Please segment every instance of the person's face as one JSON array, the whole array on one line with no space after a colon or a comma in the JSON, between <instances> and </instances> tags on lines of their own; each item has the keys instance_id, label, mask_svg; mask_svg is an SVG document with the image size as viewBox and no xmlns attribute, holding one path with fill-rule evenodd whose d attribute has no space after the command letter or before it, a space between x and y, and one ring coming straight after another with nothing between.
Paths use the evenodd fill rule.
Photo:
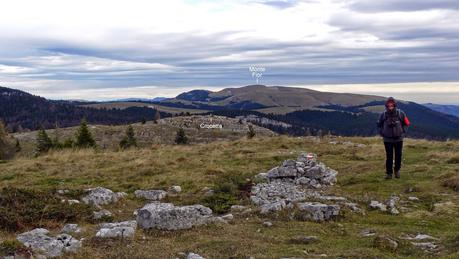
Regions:
<instances>
[{"instance_id":1,"label":"person's face","mask_svg":"<svg viewBox=\"0 0 459 259\"><path fill-rule=\"evenodd\" d=\"M394 110L395 106L393 103L388 103L387 105L387 109L390 111Z\"/></svg>"}]
</instances>

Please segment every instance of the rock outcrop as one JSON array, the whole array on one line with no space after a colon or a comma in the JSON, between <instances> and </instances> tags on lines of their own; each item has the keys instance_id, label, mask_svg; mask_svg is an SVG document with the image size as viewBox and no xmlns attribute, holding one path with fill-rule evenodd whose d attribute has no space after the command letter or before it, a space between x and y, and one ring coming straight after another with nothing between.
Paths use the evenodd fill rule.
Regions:
<instances>
[{"instance_id":1,"label":"rock outcrop","mask_svg":"<svg viewBox=\"0 0 459 259\"><path fill-rule=\"evenodd\" d=\"M82 242L79 240L74 238L70 235L66 234L61 234L55 237L50 237L48 229L38 228L27 232L17 235L17 240L25 246L30 248L35 253L43 257L48 258L58 257L62 256L63 252L75 252L82 246Z\"/></svg>"},{"instance_id":2,"label":"rock outcrop","mask_svg":"<svg viewBox=\"0 0 459 259\"><path fill-rule=\"evenodd\" d=\"M151 203L138 210L137 219L138 226L144 229L151 229L153 228L165 230L175 230L188 229L193 227L215 222L222 218L213 217L211 209L201 205L175 206L170 203Z\"/></svg>"}]
</instances>

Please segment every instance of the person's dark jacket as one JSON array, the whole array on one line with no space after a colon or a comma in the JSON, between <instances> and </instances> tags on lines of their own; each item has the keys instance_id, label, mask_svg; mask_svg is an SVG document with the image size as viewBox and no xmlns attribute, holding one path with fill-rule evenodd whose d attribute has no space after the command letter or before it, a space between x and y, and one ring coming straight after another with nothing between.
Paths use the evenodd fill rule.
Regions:
<instances>
[{"instance_id":1,"label":"person's dark jacket","mask_svg":"<svg viewBox=\"0 0 459 259\"><path fill-rule=\"evenodd\" d=\"M380 114L377 124L379 134L384 138L384 142L393 142L391 143L403 141L408 129L409 124L409 120L408 120L406 115L401 109L396 108L392 111L386 110ZM390 117L396 119L401 124L402 134L398 137L392 137L392 132L391 126L387 124L390 123Z\"/></svg>"}]
</instances>

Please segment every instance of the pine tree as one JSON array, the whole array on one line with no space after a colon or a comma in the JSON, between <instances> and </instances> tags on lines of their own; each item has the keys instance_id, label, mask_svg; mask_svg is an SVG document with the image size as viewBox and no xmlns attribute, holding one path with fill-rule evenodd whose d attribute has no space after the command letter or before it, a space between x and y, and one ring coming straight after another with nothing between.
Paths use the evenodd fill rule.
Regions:
<instances>
[{"instance_id":1,"label":"pine tree","mask_svg":"<svg viewBox=\"0 0 459 259\"><path fill-rule=\"evenodd\" d=\"M183 128L180 128L177 132L175 141L177 145L178 144L186 144L188 143L188 139L185 132Z\"/></svg>"},{"instance_id":2,"label":"pine tree","mask_svg":"<svg viewBox=\"0 0 459 259\"><path fill-rule=\"evenodd\" d=\"M43 153L49 151L53 146L53 145L52 141L44 129L43 128L38 131L36 139L36 149L35 149L37 153Z\"/></svg>"},{"instance_id":3,"label":"pine tree","mask_svg":"<svg viewBox=\"0 0 459 259\"><path fill-rule=\"evenodd\" d=\"M255 137L256 134L254 129L252 125L249 124L248 127L247 137L250 139L254 137Z\"/></svg>"},{"instance_id":4,"label":"pine tree","mask_svg":"<svg viewBox=\"0 0 459 259\"><path fill-rule=\"evenodd\" d=\"M1 120L0 122L0 159L3 159L5 155L7 147L7 136L5 128Z\"/></svg>"},{"instance_id":5,"label":"pine tree","mask_svg":"<svg viewBox=\"0 0 459 259\"><path fill-rule=\"evenodd\" d=\"M129 125L126 131L126 134L120 142L120 146L123 150L124 149L132 147L137 147L137 139L136 141L134 130L132 126L130 125Z\"/></svg>"},{"instance_id":6,"label":"pine tree","mask_svg":"<svg viewBox=\"0 0 459 259\"><path fill-rule=\"evenodd\" d=\"M95 141L88 127L87 122L84 118L80 124L80 126L77 131L76 133L74 146L77 147L82 148L95 147L96 145Z\"/></svg>"},{"instance_id":7,"label":"pine tree","mask_svg":"<svg viewBox=\"0 0 459 259\"><path fill-rule=\"evenodd\" d=\"M158 120L161 119L161 116L159 111L157 109L154 116L154 123L157 123Z\"/></svg>"},{"instance_id":8,"label":"pine tree","mask_svg":"<svg viewBox=\"0 0 459 259\"><path fill-rule=\"evenodd\" d=\"M20 152L22 149L22 148L18 139L16 139L15 150L16 152Z\"/></svg>"},{"instance_id":9,"label":"pine tree","mask_svg":"<svg viewBox=\"0 0 459 259\"><path fill-rule=\"evenodd\" d=\"M62 148L63 146L63 145L60 141L60 130L57 122L56 121L54 132L54 137L52 139L53 147L56 148Z\"/></svg>"}]
</instances>

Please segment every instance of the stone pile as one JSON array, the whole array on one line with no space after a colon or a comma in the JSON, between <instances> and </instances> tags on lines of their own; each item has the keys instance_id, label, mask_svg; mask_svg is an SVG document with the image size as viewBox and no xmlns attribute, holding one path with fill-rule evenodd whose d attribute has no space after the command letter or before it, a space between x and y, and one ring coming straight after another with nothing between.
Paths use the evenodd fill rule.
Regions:
<instances>
[{"instance_id":1,"label":"stone pile","mask_svg":"<svg viewBox=\"0 0 459 259\"><path fill-rule=\"evenodd\" d=\"M322 163L318 162L315 154L302 153L296 160L285 160L282 165L274 168L265 173L261 173L256 176L256 180L261 182L253 186L251 192L251 201L256 205L260 207L262 214L278 211L287 208L297 208L301 214L301 218L317 221L327 220L339 215L340 209L340 205L329 205L317 202L303 202L309 199L322 199L328 201L333 201L346 202L344 197L322 196L316 191L324 187L332 185L336 183L337 172L329 168ZM334 199L327 199L330 197Z\"/></svg>"}]
</instances>

